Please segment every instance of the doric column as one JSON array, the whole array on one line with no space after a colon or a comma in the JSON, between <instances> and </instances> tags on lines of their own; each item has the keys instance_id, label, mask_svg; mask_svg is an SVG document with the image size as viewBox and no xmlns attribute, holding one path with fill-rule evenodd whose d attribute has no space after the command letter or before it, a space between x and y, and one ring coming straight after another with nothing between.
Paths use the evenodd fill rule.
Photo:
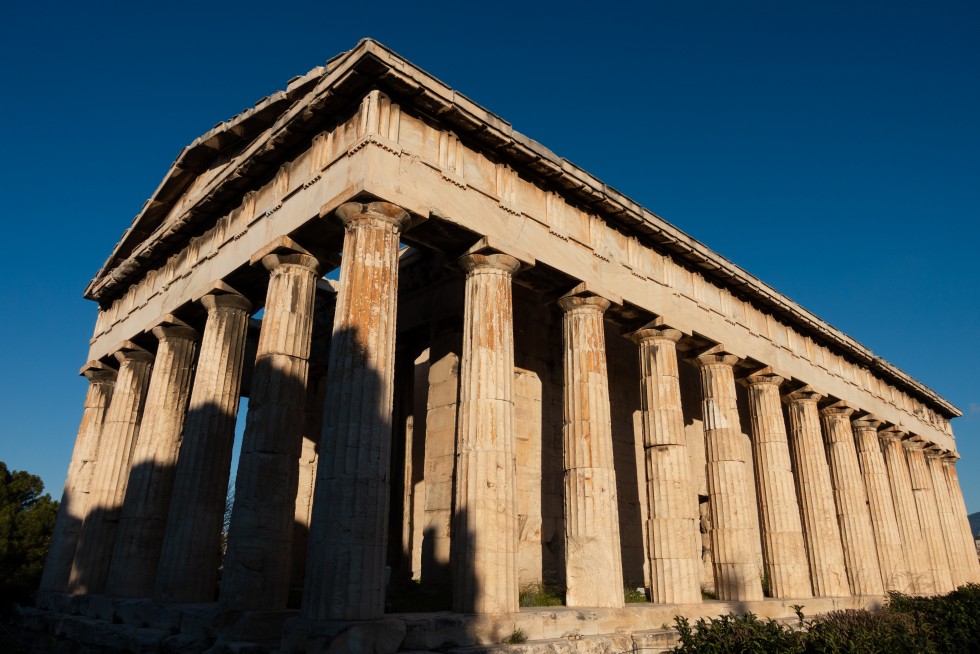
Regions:
<instances>
[{"instance_id":1,"label":"doric column","mask_svg":"<svg viewBox=\"0 0 980 654\"><path fill-rule=\"evenodd\" d=\"M44 568L40 586L41 591L62 593L66 592L78 541L79 533L86 515L105 413L110 401L117 373L98 362L90 362L81 372L89 381L81 420Z\"/></svg>"},{"instance_id":2,"label":"doric column","mask_svg":"<svg viewBox=\"0 0 980 654\"><path fill-rule=\"evenodd\" d=\"M927 551L925 545L914 498L904 449L902 445L902 433L895 431L880 431L879 436L883 441L882 449L889 480L900 536L906 556L906 562L911 578L913 591L918 594L933 593L934 584L927 557Z\"/></svg>"},{"instance_id":3,"label":"doric column","mask_svg":"<svg viewBox=\"0 0 980 654\"><path fill-rule=\"evenodd\" d=\"M954 512L954 518L961 531L966 553L966 563L965 568L969 574L969 578L972 583L980 583L980 560L977 556L974 536L970 526L964 499L958 479L958 475L955 464L959 457L956 453L947 452L943 459L951 501Z\"/></svg>"},{"instance_id":4,"label":"doric column","mask_svg":"<svg viewBox=\"0 0 980 654\"><path fill-rule=\"evenodd\" d=\"M564 377L564 490L565 526L566 605L576 607L623 607L624 598L616 480L613 453L603 314L610 305L609 301L597 296L568 296L558 302L563 313Z\"/></svg>"},{"instance_id":5,"label":"doric column","mask_svg":"<svg viewBox=\"0 0 980 654\"><path fill-rule=\"evenodd\" d=\"M900 534L893 500L877 430L880 423L870 416L852 422L856 442L858 459L868 500L869 511L882 578L884 590L911 593L913 589Z\"/></svg>"},{"instance_id":6,"label":"doric column","mask_svg":"<svg viewBox=\"0 0 980 654\"><path fill-rule=\"evenodd\" d=\"M752 472L746 460L748 448L744 442L736 402L736 391L733 368L738 358L729 354L719 353L698 355L692 362L700 368L705 436L707 481L711 524L710 534L716 595L721 600L751 600L762 599L761 577L752 540L754 533L751 522L755 514L751 507L749 488Z\"/></svg>"},{"instance_id":7,"label":"doric column","mask_svg":"<svg viewBox=\"0 0 980 654\"><path fill-rule=\"evenodd\" d=\"M154 355L140 349L125 349L114 354L120 366L111 401L105 415L96 466L86 516L80 532L78 545L69 581L69 591L76 594L101 594L104 589L129 473L132 447L139 430Z\"/></svg>"},{"instance_id":8,"label":"doric column","mask_svg":"<svg viewBox=\"0 0 980 654\"><path fill-rule=\"evenodd\" d=\"M327 397L312 516L303 613L308 619L361 620L381 618L384 610L384 576L389 489L399 237L410 218L403 209L385 202L355 203L344 204L336 211L346 228L328 374Z\"/></svg>"},{"instance_id":9,"label":"doric column","mask_svg":"<svg viewBox=\"0 0 980 654\"><path fill-rule=\"evenodd\" d=\"M189 397L192 371L197 348L198 333L187 326L156 326L151 332L158 338L158 347L148 388L142 423L132 457L130 474L123 505L105 593L118 596L147 597L153 593L159 556L170 503L178 451Z\"/></svg>"},{"instance_id":10,"label":"doric column","mask_svg":"<svg viewBox=\"0 0 980 654\"><path fill-rule=\"evenodd\" d=\"M173 489L156 579L155 598L165 602L212 602L215 598L219 559L219 545L224 516L239 400L250 302L239 294L208 294L200 300L207 314L175 475Z\"/></svg>"},{"instance_id":11,"label":"doric column","mask_svg":"<svg viewBox=\"0 0 980 654\"><path fill-rule=\"evenodd\" d=\"M917 441L907 440L902 443L906 448L912 491L919 517L920 526L926 547L929 565L934 583L933 593L943 594L953 589L948 556L938 515L938 508L935 495L923 452L925 444Z\"/></svg>"},{"instance_id":12,"label":"doric column","mask_svg":"<svg viewBox=\"0 0 980 654\"><path fill-rule=\"evenodd\" d=\"M831 479L851 593L860 596L879 596L884 594L884 590L864 483L862 479L850 419L853 409L839 404L821 409L824 438L830 466Z\"/></svg>"},{"instance_id":13,"label":"doric column","mask_svg":"<svg viewBox=\"0 0 980 654\"><path fill-rule=\"evenodd\" d=\"M779 388L784 379L773 374L755 374L744 379L748 389L757 493L761 511L763 548L766 569L771 596L775 598L806 598L812 596L812 591L801 520L788 445L788 441Z\"/></svg>"},{"instance_id":14,"label":"doric column","mask_svg":"<svg viewBox=\"0 0 980 654\"><path fill-rule=\"evenodd\" d=\"M836 517L831 479L824 448L817 404L821 396L808 387L786 395L796 484L799 497L814 597L845 596L850 594L839 527Z\"/></svg>"},{"instance_id":15,"label":"doric column","mask_svg":"<svg viewBox=\"0 0 980 654\"><path fill-rule=\"evenodd\" d=\"M224 558L220 599L225 606L245 610L276 610L286 608L290 588L292 543L300 455L302 447L303 408L309 367L316 282L320 272L319 262L310 254L291 252L267 254L260 260L270 275L252 379L247 416L235 487L235 496L228 536L228 549Z\"/></svg>"},{"instance_id":16,"label":"doric column","mask_svg":"<svg viewBox=\"0 0 980 654\"><path fill-rule=\"evenodd\" d=\"M934 449L929 449L924 452L938 511L938 516L948 557L952 586L957 588L970 582L970 572L965 568L966 554L963 550L963 540L954 518L953 508L941 457L941 452Z\"/></svg>"},{"instance_id":17,"label":"doric column","mask_svg":"<svg viewBox=\"0 0 980 654\"><path fill-rule=\"evenodd\" d=\"M460 395L456 455L456 482L453 549L454 610L459 613L498 614L518 611L517 519L516 444L514 428L514 358L512 276L520 267L518 260L505 254L469 254L460 259L459 264L466 273L463 348L460 369Z\"/></svg>"},{"instance_id":18,"label":"doric column","mask_svg":"<svg viewBox=\"0 0 980 654\"><path fill-rule=\"evenodd\" d=\"M638 345L641 379L641 405L648 513L647 530L652 602L668 604L701 602L700 571L702 565L697 491L693 483L685 433L678 371L677 344L682 335L678 330L663 328L642 328L630 337Z\"/></svg>"}]
</instances>

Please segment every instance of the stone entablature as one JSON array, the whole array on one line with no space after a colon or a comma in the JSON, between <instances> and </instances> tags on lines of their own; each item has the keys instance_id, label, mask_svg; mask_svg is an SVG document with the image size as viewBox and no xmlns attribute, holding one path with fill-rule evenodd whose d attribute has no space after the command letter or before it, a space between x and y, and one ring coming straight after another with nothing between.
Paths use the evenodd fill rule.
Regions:
<instances>
[{"instance_id":1,"label":"stone entablature","mask_svg":"<svg viewBox=\"0 0 980 654\"><path fill-rule=\"evenodd\" d=\"M516 158L522 169L492 159L460 139L451 131L402 107L378 91L370 91L348 119L314 137L312 146L279 168L267 183L246 193L242 202L157 268L143 272L144 260L158 259L181 228L201 220L194 212L233 183L260 153L275 150L292 123L323 102L344 79L342 72L356 64L339 60L314 87L239 155L212 167L206 179L195 181L176 201L155 232L128 259L102 271L86 292L107 306L99 313L89 359L103 359L121 342L146 329L154 318L204 294L210 281L226 276L239 266L243 250L255 251L276 237L287 235L316 215L326 216L354 190L399 200L406 209L490 235L498 246L541 253L541 262L573 274L617 300L664 315L676 329L721 343L733 353L771 367L788 378L801 380L921 436L947 450L956 449L948 419L961 413L928 389L707 248L511 129L505 123L459 96L446 93L437 82L369 40L347 55L401 62L400 73L433 85L435 95L484 121L484 132L495 129L509 136L509 149L494 154L508 159L520 146L535 151L536 161L529 169L527 156ZM583 210L585 187L606 198L602 215ZM311 88L313 71L292 84L286 92ZM544 164L561 165L546 186L541 178ZM138 278L121 296L123 281ZM569 191L570 180L577 180L578 190Z\"/></svg>"}]
</instances>

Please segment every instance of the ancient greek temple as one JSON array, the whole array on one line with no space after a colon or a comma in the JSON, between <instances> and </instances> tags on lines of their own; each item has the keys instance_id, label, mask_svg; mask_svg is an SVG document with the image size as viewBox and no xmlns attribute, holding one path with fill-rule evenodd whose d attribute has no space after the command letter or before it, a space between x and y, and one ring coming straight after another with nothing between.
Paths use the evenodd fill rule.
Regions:
<instances>
[{"instance_id":1,"label":"ancient greek temple","mask_svg":"<svg viewBox=\"0 0 980 654\"><path fill-rule=\"evenodd\" d=\"M779 617L795 602L813 612L879 604L888 591L935 595L980 578L956 468L957 446L949 422L961 412L928 388L745 271L373 40L365 40L187 145L84 292L99 307L83 373L89 384L36 614L95 624L192 650L246 641L297 652L368 623L379 652L498 642L519 625L531 640L574 636L637 635L677 615L717 615L736 608ZM445 600L440 626L393 599L406 589ZM566 607L520 609L519 594L527 587L554 589ZM647 603L623 605L626 591L645 593ZM234 458L236 424L244 422L241 450ZM229 521L225 516L230 479L235 494ZM351 643L329 651L362 651Z\"/></svg>"}]
</instances>

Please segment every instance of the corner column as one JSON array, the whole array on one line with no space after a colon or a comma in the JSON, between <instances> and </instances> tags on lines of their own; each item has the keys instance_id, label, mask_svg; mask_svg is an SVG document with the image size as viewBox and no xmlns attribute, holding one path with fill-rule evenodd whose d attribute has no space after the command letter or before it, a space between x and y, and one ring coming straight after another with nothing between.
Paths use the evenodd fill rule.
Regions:
<instances>
[{"instance_id":1,"label":"corner column","mask_svg":"<svg viewBox=\"0 0 980 654\"><path fill-rule=\"evenodd\" d=\"M779 388L784 380L773 374L753 374L744 380L748 390L753 442L756 486L761 510L763 549L771 596L775 598L807 598L813 596L800 515Z\"/></svg>"},{"instance_id":2,"label":"corner column","mask_svg":"<svg viewBox=\"0 0 980 654\"><path fill-rule=\"evenodd\" d=\"M572 296L563 298L558 303L563 313L564 375L564 469L566 604L572 607L623 607L624 599L616 481L613 451L603 315L610 305L608 300L595 296Z\"/></svg>"},{"instance_id":3,"label":"corner column","mask_svg":"<svg viewBox=\"0 0 980 654\"><path fill-rule=\"evenodd\" d=\"M761 574L756 559L756 550L752 542L755 533L751 524L754 514L751 510L749 487L751 471L745 459L747 450L744 444L736 402L736 391L733 368L739 359L733 355L722 353L705 353L692 360L700 369L705 435L707 480L711 526L710 534L716 593L719 600L762 600Z\"/></svg>"},{"instance_id":4,"label":"corner column","mask_svg":"<svg viewBox=\"0 0 980 654\"><path fill-rule=\"evenodd\" d=\"M963 550L963 541L955 521L948 485L943 468L940 452L934 449L929 449L924 452L938 510L938 519L940 524L949 562L949 570L953 589L957 588L970 582L970 572L965 568L966 554Z\"/></svg>"},{"instance_id":5,"label":"corner column","mask_svg":"<svg viewBox=\"0 0 980 654\"><path fill-rule=\"evenodd\" d=\"M677 344L682 335L680 331L664 327L641 329L630 336L638 346L641 380L641 405L648 513L647 530L652 602L671 604L702 602L699 569L702 567L697 492L693 486L685 432L678 371Z\"/></svg>"},{"instance_id":6,"label":"corner column","mask_svg":"<svg viewBox=\"0 0 980 654\"><path fill-rule=\"evenodd\" d=\"M920 525L904 450L902 443L902 433L895 431L880 431L879 436L883 442L882 449L890 485L900 534L912 583L913 591L917 594L933 593L934 582L927 558L927 552Z\"/></svg>"},{"instance_id":7,"label":"corner column","mask_svg":"<svg viewBox=\"0 0 980 654\"><path fill-rule=\"evenodd\" d=\"M817 403L823 397L806 386L786 396L796 483L799 496L814 596L819 597L846 596L850 594L839 527L835 511L833 489L824 448Z\"/></svg>"},{"instance_id":8,"label":"corner column","mask_svg":"<svg viewBox=\"0 0 980 654\"><path fill-rule=\"evenodd\" d=\"M466 274L462 361L460 367L460 395L456 455L456 484L452 559L454 583L453 606L457 613L495 614L517 612L518 605L516 447L514 424L514 358L512 276L520 267L518 260L505 254L470 254L461 258L459 264Z\"/></svg>"},{"instance_id":9,"label":"corner column","mask_svg":"<svg viewBox=\"0 0 980 654\"><path fill-rule=\"evenodd\" d=\"M903 442L906 449L912 489L924 541L926 546L929 565L934 583L933 593L941 594L951 591L953 587L948 556L938 515L938 508L931 480L924 457L924 443L908 440Z\"/></svg>"},{"instance_id":10,"label":"corner column","mask_svg":"<svg viewBox=\"0 0 980 654\"><path fill-rule=\"evenodd\" d=\"M109 405L117 373L98 362L91 362L80 372L90 381L85 399L83 413L76 440L40 584L40 591L62 593L66 591L82 525L87 513L93 477L106 409Z\"/></svg>"},{"instance_id":11,"label":"corner column","mask_svg":"<svg viewBox=\"0 0 980 654\"><path fill-rule=\"evenodd\" d=\"M821 410L824 438L830 465L831 478L848 577L852 594L860 596L880 596L884 594L884 590L864 484L861 475L850 419L853 409L845 406L830 406Z\"/></svg>"},{"instance_id":12,"label":"corner column","mask_svg":"<svg viewBox=\"0 0 980 654\"><path fill-rule=\"evenodd\" d=\"M212 293L199 300L208 312L180 447L171 500L158 567L154 596L158 601L199 603L215 601L219 560L219 540L224 518L241 385L248 317L252 305L245 297L232 293Z\"/></svg>"},{"instance_id":13,"label":"corner column","mask_svg":"<svg viewBox=\"0 0 980 654\"><path fill-rule=\"evenodd\" d=\"M336 212L346 228L328 372L327 396L312 514L302 614L310 620L371 620L384 616L385 566L390 464L399 238L410 217L402 208L386 202L354 203L343 204Z\"/></svg>"},{"instance_id":14,"label":"corner column","mask_svg":"<svg viewBox=\"0 0 980 654\"><path fill-rule=\"evenodd\" d=\"M228 535L228 549L224 559L220 600L225 606L243 610L277 610L286 608L290 588L293 527L302 441L303 406L309 369L315 289L320 270L318 261L309 254L290 252L267 254L260 260L270 275L260 333L235 488L235 498Z\"/></svg>"},{"instance_id":15,"label":"corner column","mask_svg":"<svg viewBox=\"0 0 980 654\"><path fill-rule=\"evenodd\" d=\"M884 590L911 593L913 589L900 534L893 500L877 430L880 423L870 416L851 422L855 435L858 459L868 500L869 511L882 578Z\"/></svg>"},{"instance_id":16,"label":"corner column","mask_svg":"<svg viewBox=\"0 0 980 654\"><path fill-rule=\"evenodd\" d=\"M198 333L185 325L156 326L151 332L158 340L158 347L149 384L142 423L133 453L130 472L106 588L108 595L136 597L150 596L153 592L163 535L169 509L178 451L189 398L192 371L197 348Z\"/></svg>"},{"instance_id":17,"label":"corner column","mask_svg":"<svg viewBox=\"0 0 980 654\"><path fill-rule=\"evenodd\" d=\"M969 522L964 499L958 479L958 475L955 464L959 457L956 453L949 452L943 457L944 469L948 483L949 491L954 512L954 518L960 529L964 540L966 553L966 564L965 568L969 574L969 580L973 583L980 583L980 559L977 558L975 540Z\"/></svg>"},{"instance_id":18,"label":"corner column","mask_svg":"<svg viewBox=\"0 0 980 654\"><path fill-rule=\"evenodd\" d=\"M129 475L132 446L139 430L154 355L140 349L126 349L115 354L120 366L112 398L107 411L100 440L98 458L85 520L82 527L69 582L69 591L75 594L101 594L104 590L118 525L119 517Z\"/></svg>"}]
</instances>

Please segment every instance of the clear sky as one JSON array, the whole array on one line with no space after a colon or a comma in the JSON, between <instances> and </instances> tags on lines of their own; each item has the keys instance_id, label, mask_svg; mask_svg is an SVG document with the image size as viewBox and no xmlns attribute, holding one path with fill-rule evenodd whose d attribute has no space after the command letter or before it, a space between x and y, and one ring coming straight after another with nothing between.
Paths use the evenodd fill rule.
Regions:
<instances>
[{"instance_id":1,"label":"clear sky","mask_svg":"<svg viewBox=\"0 0 980 654\"><path fill-rule=\"evenodd\" d=\"M5 365L0 381L0 461L41 475L54 496L60 495L87 385L78 375L94 325L95 307L81 293L183 146L204 132L369 35L509 121L522 132L594 174L740 265L942 394L965 412L954 424L961 454L960 474L970 512L980 511L980 319L978 243L980 230L980 2L900 2L415 2L221 3L57 2L11 2L0 21L0 172L4 249L0 302L6 309L0 328Z\"/></svg>"}]
</instances>

